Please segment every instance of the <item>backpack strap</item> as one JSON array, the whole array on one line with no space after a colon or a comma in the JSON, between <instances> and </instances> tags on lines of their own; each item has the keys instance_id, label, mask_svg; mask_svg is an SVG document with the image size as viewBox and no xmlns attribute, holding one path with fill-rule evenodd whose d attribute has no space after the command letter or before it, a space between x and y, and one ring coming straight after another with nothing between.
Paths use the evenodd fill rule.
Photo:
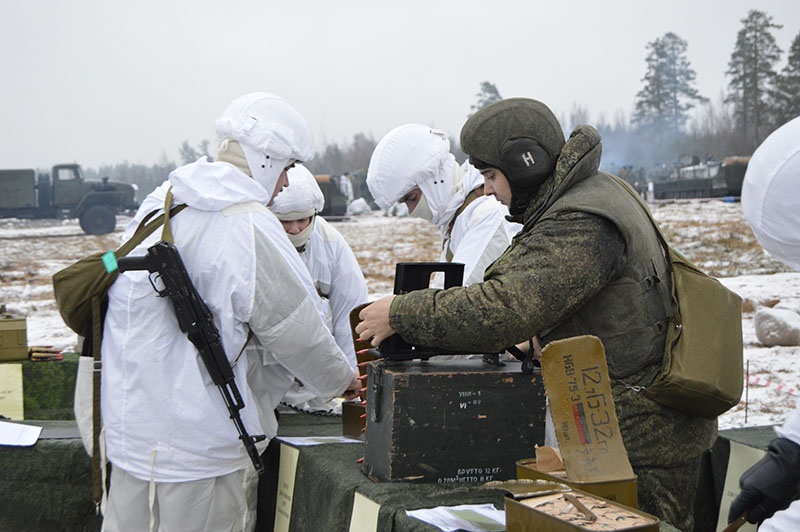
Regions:
<instances>
[{"instance_id":1,"label":"backpack strap","mask_svg":"<svg viewBox=\"0 0 800 532\"><path fill-rule=\"evenodd\" d=\"M85 346L82 353L87 355L87 346L90 350L93 358L92 387L93 392L92 421L93 428L92 441L92 496L96 506L96 511L99 515L104 492L103 471L104 466L100 451L101 413L100 397L101 391L101 351L103 328L105 312L103 299L104 295L92 297L92 325L89 336L84 338ZM131 238L120 246L114 254L118 257L126 256L159 227L163 225L162 239L172 242L172 234L170 222L170 218L176 215L188 205L182 204L172 207L173 195L170 187L167 192L164 213L154 218L158 209L147 214L142 220Z\"/></svg>"},{"instance_id":2,"label":"backpack strap","mask_svg":"<svg viewBox=\"0 0 800 532\"><path fill-rule=\"evenodd\" d=\"M170 187L165 198L165 208L164 212L150 221L159 209L150 212L142 220L131 238L116 250L115 255L118 257L124 257L129 253L159 227L163 225L162 235L162 239L171 243L173 242L173 237L171 229L170 219L188 206L185 204L180 204L172 207L173 196Z\"/></svg>"}]
</instances>

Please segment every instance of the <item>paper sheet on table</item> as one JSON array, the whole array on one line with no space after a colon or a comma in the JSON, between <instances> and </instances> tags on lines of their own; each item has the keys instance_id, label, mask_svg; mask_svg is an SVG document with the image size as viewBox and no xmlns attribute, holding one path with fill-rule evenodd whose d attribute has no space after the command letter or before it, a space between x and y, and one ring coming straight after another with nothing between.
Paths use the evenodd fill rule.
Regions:
<instances>
[{"instance_id":1,"label":"paper sheet on table","mask_svg":"<svg viewBox=\"0 0 800 532\"><path fill-rule=\"evenodd\" d=\"M0 445L19 446L30 446L36 443L42 430L42 427L0 421Z\"/></svg>"},{"instance_id":2,"label":"paper sheet on table","mask_svg":"<svg viewBox=\"0 0 800 532\"><path fill-rule=\"evenodd\" d=\"M279 436L278 438L283 442L296 446L307 446L331 443L363 443L363 441L353 439L343 436L329 436L307 437L293 437Z\"/></svg>"},{"instance_id":3,"label":"paper sheet on table","mask_svg":"<svg viewBox=\"0 0 800 532\"><path fill-rule=\"evenodd\" d=\"M743 473L762 458L766 454L765 450L754 448L731 440L730 445L729 461L727 468L725 480L721 497L717 526L717 530L723 530L727 523L727 517L731 504L739 492L739 479ZM741 532L756 532L756 526L746 522L739 530Z\"/></svg>"},{"instance_id":4,"label":"paper sheet on table","mask_svg":"<svg viewBox=\"0 0 800 532\"><path fill-rule=\"evenodd\" d=\"M407 510L407 515L415 518L437 527L446 532L461 530L471 532L505 532L505 510L498 510L491 504L467 504L455 506L441 506L429 509Z\"/></svg>"},{"instance_id":5,"label":"paper sheet on table","mask_svg":"<svg viewBox=\"0 0 800 532\"><path fill-rule=\"evenodd\" d=\"M22 365L18 364L0 364L0 414L9 419L16 420L24 420L23 390Z\"/></svg>"}]
</instances>

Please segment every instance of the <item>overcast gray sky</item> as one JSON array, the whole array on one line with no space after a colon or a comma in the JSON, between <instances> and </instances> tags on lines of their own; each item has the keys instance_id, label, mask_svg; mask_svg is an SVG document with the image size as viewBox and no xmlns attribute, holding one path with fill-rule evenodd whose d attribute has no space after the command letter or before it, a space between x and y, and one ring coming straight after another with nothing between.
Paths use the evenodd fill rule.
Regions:
<instances>
[{"instance_id":1,"label":"overcast gray sky","mask_svg":"<svg viewBox=\"0 0 800 532\"><path fill-rule=\"evenodd\" d=\"M282 96L307 117L320 147L327 143L348 143L359 131L378 139L397 124L417 122L448 130L456 139L483 80L493 82L504 97L527 96L543 100L563 120L577 103L587 109L593 122L603 115L609 122L620 112L630 115L645 72L646 44L672 31L688 43L687 56L697 75L696 89L716 102L728 84L725 73L741 23L750 9L761 9L785 27L773 32L785 55L800 30L800 0L580 0L574 1L498 0L306 1L182 0L32 0L17 3L5 0L0 19L0 168L47 167L60 162L77 162L89 167L124 162L154 164L163 156L177 162L179 145L186 139L194 146L205 138L215 143L214 121L230 100L250 91L268 91Z\"/></svg>"}]
</instances>

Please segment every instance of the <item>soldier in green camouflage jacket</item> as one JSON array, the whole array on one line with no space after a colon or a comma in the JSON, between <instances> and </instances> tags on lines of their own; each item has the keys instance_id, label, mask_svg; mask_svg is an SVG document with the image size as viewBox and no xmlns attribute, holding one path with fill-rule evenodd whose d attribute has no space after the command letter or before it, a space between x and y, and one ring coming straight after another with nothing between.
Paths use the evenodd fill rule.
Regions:
<instances>
[{"instance_id":1,"label":"soldier in green camouflage jacket","mask_svg":"<svg viewBox=\"0 0 800 532\"><path fill-rule=\"evenodd\" d=\"M498 352L538 336L543 343L587 333L599 337L604 343L622 437L638 480L639 507L683 530L690 530L700 456L715 442L717 421L693 417L650 400L639 391L651 383L660 370L670 310L670 284L664 252L646 213L617 179L598 171L601 155L601 135L592 126L578 126L566 142L558 121L547 106L532 99L512 98L482 108L467 121L461 133L461 146L484 176L486 194L492 194L509 207L510 220L524 225L506 252L487 269L482 283L442 290L428 289L380 299L363 310L357 332L375 346L395 332L413 344L480 353Z\"/></svg>"}]
</instances>

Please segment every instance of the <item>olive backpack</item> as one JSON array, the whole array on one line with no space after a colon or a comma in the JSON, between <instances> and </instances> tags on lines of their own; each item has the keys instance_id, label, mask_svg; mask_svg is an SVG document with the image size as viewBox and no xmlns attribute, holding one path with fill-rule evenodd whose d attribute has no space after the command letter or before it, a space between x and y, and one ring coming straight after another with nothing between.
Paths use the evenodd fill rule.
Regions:
<instances>
[{"instance_id":1,"label":"olive backpack","mask_svg":"<svg viewBox=\"0 0 800 532\"><path fill-rule=\"evenodd\" d=\"M740 296L726 287L718 280L706 274L679 252L670 246L643 200L628 183L619 178L612 176L625 190L636 198L649 217L667 256L672 284L671 302L672 314L669 323L661 371L652 384L641 390L645 395L655 401L691 415L712 419L727 411L739 403L743 389L742 301Z\"/></svg>"}]
</instances>

